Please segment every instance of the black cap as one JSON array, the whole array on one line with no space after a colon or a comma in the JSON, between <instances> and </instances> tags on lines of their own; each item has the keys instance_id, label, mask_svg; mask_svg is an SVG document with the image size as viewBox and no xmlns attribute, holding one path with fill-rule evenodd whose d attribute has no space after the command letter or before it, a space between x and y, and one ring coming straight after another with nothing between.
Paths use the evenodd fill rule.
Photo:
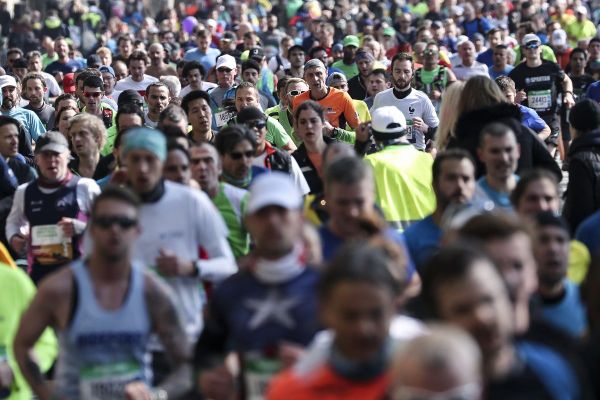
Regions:
<instances>
[{"instance_id":1,"label":"black cap","mask_svg":"<svg viewBox=\"0 0 600 400\"><path fill-rule=\"evenodd\" d=\"M540 227L551 226L559 228L568 233L570 232L569 226L567 222L559 215L553 212L547 211L536 214L535 219L536 224Z\"/></svg>"},{"instance_id":2,"label":"black cap","mask_svg":"<svg viewBox=\"0 0 600 400\"><path fill-rule=\"evenodd\" d=\"M26 60L22 58L19 58L13 62L13 68L28 68L28 66Z\"/></svg>"},{"instance_id":3,"label":"black cap","mask_svg":"<svg viewBox=\"0 0 600 400\"><path fill-rule=\"evenodd\" d=\"M251 58L260 61L264 58L264 52L262 48L258 47L255 47L249 50L249 58Z\"/></svg>"},{"instance_id":4,"label":"black cap","mask_svg":"<svg viewBox=\"0 0 600 400\"><path fill-rule=\"evenodd\" d=\"M596 102L589 99L585 99L571 108L569 118L569 122L577 131L584 132L588 132L600 128L600 106Z\"/></svg>"},{"instance_id":5,"label":"black cap","mask_svg":"<svg viewBox=\"0 0 600 400\"><path fill-rule=\"evenodd\" d=\"M91 54L93 55L88 56L87 61L87 66L91 68L93 68L93 66L99 66L103 65L103 64L100 57L96 54Z\"/></svg>"},{"instance_id":6,"label":"black cap","mask_svg":"<svg viewBox=\"0 0 600 400\"><path fill-rule=\"evenodd\" d=\"M119 108L122 104L131 103L138 104L141 108L143 105L143 101L144 101L141 95L136 91L132 89L128 89L124 91L118 96L117 104Z\"/></svg>"},{"instance_id":7,"label":"black cap","mask_svg":"<svg viewBox=\"0 0 600 400\"><path fill-rule=\"evenodd\" d=\"M263 111L258 108L254 107L246 107L241 110L237 115L237 122L243 124L250 121L259 120L265 120L266 116Z\"/></svg>"},{"instance_id":8,"label":"black cap","mask_svg":"<svg viewBox=\"0 0 600 400\"><path fill-rule=\"evenodd\" d=\"M39 138L36 143L35 153L38 154L45 151L51 151L57 153L63 153L69 151L69 145L67 140L64 135L59 132L53 131L49 131Z\"/></svg>"},{"instance_id":9,"label":"black cap","mask_svg":"<svg viewBox=\"0 0 600 400\"><path fill-rule=\"evenodd\" d=\"M288 49L288 53L289 55L292 51L293 50L300 50L304 53L306 53L306 52L303 46L296 44L292 46Z\"/></svg>"}]
</instances>

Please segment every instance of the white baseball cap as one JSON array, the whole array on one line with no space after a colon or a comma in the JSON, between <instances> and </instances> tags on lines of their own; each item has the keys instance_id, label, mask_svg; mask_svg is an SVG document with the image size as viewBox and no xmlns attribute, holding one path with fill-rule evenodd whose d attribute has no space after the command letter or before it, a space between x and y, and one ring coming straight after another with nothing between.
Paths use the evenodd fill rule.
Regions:
<instances>
[{"instance_id":1,"label":"white baseball cap","mask_svg":"<svg viewBox=\"0 0 600 400\"><path fill-rule=\"evenodd\" d=\"M527 44L535 41L536 42L540 44L541 44L541 40L540 39L537 35L533 34L529 33L531 34L527 34L523 37L522 44L523 46L527 45Z\"/></svg>"},{"instance_id":2,"label":"white baseball cap","mask_svg":"<svg viewBox=\"0 0 600 400\"><path fill-rule=\"evenodd\" d=\"M565 31L561 29L558 29L552 32L551 43L556 46L561 47L566 46L567 42L567 35Z\"/></svg>"},{"instance_id":3,"label":"white baseball cap","mask_svg":"<svg viewBox=\"0 0 600 400\"><path fill-rule=\"evenodd\" d=\"M17 83L14 77L10 75L2 75L4 76L0 76L0 89L9 86L17 87Z\"/></svg>"},{"instance_id":4,"label":"white baseball cap","mask_svg":"<svg viewBox=\"0 0 600 400\"><path fill-rule=\"evenodd\" d=\"M575 8L575 12L578 13L585 15L587 15L588 10L587 9L584 5L580 5Z\"/></svg>"},{"instance_id":5,"label":"white baseball cap","mask_svg":"<svg viewBox=\"0 0 600 400\"><path fill-rule=\"evenodd\" d=\"M279 206L288 209L300 209L303 202L302 195L297 187L294 183L289 175L284 173L276 172L264 173L256 178L250 187L250 194L247 209L247 213L252 214L265 207L270 206Z\"/></svg>"},{"instance_id":6,"label":"white baseball cap","mask_svg":"<svg viewBox=\"0 0 600 400\"><path fill-rule=\"evenodd\" d=\"M378 108L372 112L371 128L376 139L382 139L382 140L400 137L406 129L407 125L405 117L401 111L396 106L386 106Z\"/></svg>"},{"instance_id":7,"label":"white baseball cap","mask_svg":"<svg viewBox=\"0 0 600 400\"><path fill-rule=\"evenodd\" d=\"M216 68L217 70L222 67L225 67L231 69L236 69L237 65L235 58L230 55L226 54L219 56L216 63Z\"/></svg>"}]
</instances>

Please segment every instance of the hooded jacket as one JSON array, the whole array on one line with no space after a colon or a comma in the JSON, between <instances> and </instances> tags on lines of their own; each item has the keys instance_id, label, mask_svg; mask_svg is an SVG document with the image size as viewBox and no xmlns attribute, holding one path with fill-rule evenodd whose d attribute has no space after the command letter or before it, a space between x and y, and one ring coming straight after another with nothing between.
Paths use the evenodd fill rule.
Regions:
<instances>
[{"instance_id":1,"label":"hooded jacket","mask_svg":"<svg viewBox=\"0 0 600 400\"><path fill-rule=\"evenodd\" d=\"M556 175L558 181L562 180L562 174L561 170L547 150L544 144L533 131L521 124L521 114L518 106L507 103L501 103L496 105L486 107L462 114L457 121L454 137L449 140L448 148L462 148L468 151L474 158L476 165L476 177L479 178L485 174L485 166L478 160L477 153L479 135L484 126L493 122L500 122L506 124L515 132L520 148L520 156L517 169L517 175L534 167L547 169Z\"/></svg>"},{"instance_id":2,"label":"hooded jacket","mask_svg":"<svg viewBox=\"0 0 600 400\"><path fill-rule=\"evenodd\" d=\"M582 221L600 208L600 128L591 132L582 135L573 140L569 152L569 181L567 186L566 197L563 212L563 216L568 222L573 233Z\"/></svg>"}]
</instances>

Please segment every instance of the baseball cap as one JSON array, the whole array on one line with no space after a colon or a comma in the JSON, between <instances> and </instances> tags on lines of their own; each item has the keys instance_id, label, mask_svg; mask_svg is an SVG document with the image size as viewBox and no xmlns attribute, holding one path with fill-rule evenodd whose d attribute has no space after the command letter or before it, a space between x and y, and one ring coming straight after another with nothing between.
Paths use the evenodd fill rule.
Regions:
<instances>
[{"instance_id":1,"label":"baseball cap","mask_svg":"<svg viewBox=\"0 0 600 400\"><path fill-rule=\"evenodd\" d=\"M585 15L587 15L587 9L584 5L580 5L575 8L575 12L578 13Z\"/></svg>"},{"instance_id":2,"label":"baseball cap","mask_svg":"<svg viewBox=\"0 0 600 400\"><path fill-rule=\"evenodd\" d=\"M108 66L102 65L99 69L100 72L103 73L109 73L114 77L116 77L114 70L111 66Z\"/></svg>"},{"instance_id":3,"label":"baseball cap","mask_svg":"<svg viewBox=\"0 0 600 400\"><path fill-rule=\"evenodd\" d=\"M541 41L539 37L537 35L533 34L526 34L523 39L522 41L522 45L526 47L529 45L537 44L537 46L541 45Z\"/></svg>"},{"instance_id":4,"label":"baseball cap","mask_svg":"<svg viewBox=\"0 0 600 400\"><path fill-rule=\"evenodd\" d=\"M567 42L567 35L565 31L561 29L558 29L552 32L551 43L556 46L561 47L566 46Z\"/></svg>"},{"instance_id":5,"label":"baseball cap","mask_svg":"<svg viewBox=\"0 0 600 400\"><path fill-rule=\"evenodd\" d=\"M17 87L17 83L15 78L13 76L9 75L2 75L4 76L0 76L0 89L9 86Z\"/></svg>"},{"instance_id":6,"label":"baseball cap","mask_svg":"<svg viewBox=\"0 0 600 400\"><path fill-rule=\"evenodd\" d=\"M258 47L255 47L249 50L249 52L248 57L254 59L261 62L264 57L264 52L262 48Z\"/></svg>"},{"instance_id":7,"label":"baseball cap","mask_svg":"<svg viewBox=\"0 0 600 400\"><path fill-rule=\"evenodd\" d=\"M234 70L237 66L235 58L230 55L226 54L219 56L216 63L216 68L217 70L223 67Z\"/></svg>"},{"instance_id":8,"label":"baseball cap","mask_svg":"<svg viewBox=\"0 0 600 400\"><path fill-rule=\"evenodd\" d=\"M343 46L345 47L349 46L360 47L360 43L358 37L354 35L347 35L343 40Z\"/></svg>"},{"instance_id":9,"label":"baseball cap","mask_svg":"<svg viewBox=\"0 0 600 400\"><path fill-rule=\"evenodd\" d=\"M134 89L127 89L120 93L117 99L117 106L119 107L127 103L132 103L143 107L144 101L143 97Z\"/></svg>"},{"instance_id":10,"label":"baseball cap","mask_svg":"<svg viewBox=\"0 0 600 400\"><path fill-rule=\"evenodd\" d=\"M394 139L402 136L405 134L407 125L405 117L397 107L393 106L384 106L373 111L371 125L375 139L380 140L385 140Z\"/></svg>"},{"instance_id":11,"label":"baseball cap","mask_svg":"<svg viewBox=\"0 0 600 400\"><path fill-rule=\"evenodd\" d=\"M145 150L155 155L159 160L164 161L167 153L166 138L163 133L155 129L144 127L134 128L127 132L123 139L123 142L121 146L121 150L123 157L131 150Z\"/></svg>"},{"instance_id":12,"label":"baseball cap","mask_svg":"<svg viewBox=\"0 0 600 400\"><path fill-rule=\"evenodd\" d=\"M339 43L337 43L332 46L332 52L339 52L343 50L343 45Z\"/></svg>"},{"instance_id":13,"label":"baseball cap","mask_svg":"<svg viewBox=\"0 0 600 400\"><path fill-rule=\"evenodd\" d=\"M385 29L384 27L383 34L385 36L395 36L395 32L394 28L390 27L386 27Z\"/></svg>"},{"instance_id":14,"label":"baseball cap","mask_svg":"<svg viewBox=\"0 0 600 400\"><path fill-rule=\"evenodd\" d=\"M45 151L51 151L57 153L63 153L69 151L69 147L68 142L64 135L59 132L53 131L49 131L39 138L36 143L35 153L38 154Z\"/></svg>"},{"instance_id":15,"label":"baseball cap","mask_svg":"<svg viewBox=\"0 0 600 400\"><path fill-rule=\"evenodd\" d=\"M299 45L300 44L296 44L292 46L288 49L288 54L289 54L294 50L300 50L304 53L306 53L303 46Z\"/></svg>"},{"instance_id":16,"label":"baseball cap","mask_svg":"<svg viewBox=\"0 0 600 400\"><path fill-rule=\"evenodd\" d=\"M76 92L76 87L74 77L74 73L69 73L64 75L62 83L63 87L63 91L68 94L72 94Z\"/></svg>"},{"instance_id":17,"label":"baseball cap","mask_svg":"<svg viewBox=\"0 0 600 400\"><path fill-rule=\"evenodd\" d=\"M337 72L332 72L328 77L326 81L327 86L331 86L332 85L334 81L340 81L347 82L347 78L346 77L343 73Z\"/></svg>"},{"instance_id":18,"label":"baseball cap","mask_svg":"<svg viewBox=\"0 0 600 400\"><path fill-rule=\"evenodd\" d=\"M254 181L249 189L250 193L247 208L247 213L252 214L267 206L278 206L289 210L300 209L302 205L302 195L297 187L293 182L288 174L274 171L275 172L266 173L259 175Z\"/></svg>"}]
</instances>

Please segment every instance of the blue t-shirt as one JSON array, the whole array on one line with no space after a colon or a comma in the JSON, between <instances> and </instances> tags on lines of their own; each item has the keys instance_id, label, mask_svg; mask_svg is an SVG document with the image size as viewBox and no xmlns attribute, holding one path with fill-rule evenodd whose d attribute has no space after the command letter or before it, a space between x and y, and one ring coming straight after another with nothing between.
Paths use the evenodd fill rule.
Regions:
<instances>
[{"instance_id":1,"label":"blue t-shirt","mask_svg":"<svg viewBox=\"0 0 600 400\"><path fill-rule=\"evenodd\" d=\"M600 103L600 80L589 85L587 91L586 97Z\"/></svg>"},{"instance_id":2,"label":"blue t-shirt","mask_svg":"<svg viewBox=\"0 0 600 400\"><path fill-rule=\"evenodd\" d=\"M535 133L539 132L545 128L546 124L542 118L538 115L536 111L528 107L524 106L520 104L517 104L521 113L522 117L522 124L533 130Z\"/></svg>"},{"instance_id":3,"label":"blue t-shirt","mask_svg":"<svg viewBox=\"0 0 600 400\"><path fill-rule=\"evenodd\" d=\"M590 254L594 254L596 252L600 250L600 211L597 211L583 221L579 226L575 234L575 239L583 243L589 250Z\"/></svg>"},{"instance_id":4,"label":"blue t-shirt","mask_svg":"<svg viewBox=\"0 0 600 400\"><path fill-rule=\"evenodd\" d=\"M490 69L493 65L493 49L490 48L485 51L481 53L477 56L476 61L486 64Z\"/></svg>"},{"instance_id":5,"label":"blue t-shirt","mask_svg":"<svg viewBox=\"0 0 600 400\"><path fill-rule=\"evenodd\" d=\"M513 209L510 199L510 193L499 192L494 189L490 187L485 176L484 176L477 180L476 191L473 202L476 203L480 201L483 202L487 200L493 202L495 208L499 208L512 211ZM518 176L515 176L518 182Z\"/></svg>"},{"instance_id":6,"label":"blue t-shirt","mask_svg":"<svg viewBox=\"0 0 600 400\"><path fill-rule=\"evenodd\" d=\"M209 47L205 54L196 48L187 51L184 56L184 61L196 61L200 63L204 68L207 73L211 67L216 66L216 58L220 55L220 51L217 49Z\"/></svg>"},{"instance_id":7,"label":"blue t-shirt","mask_svg":"<svg viewBox=\"0 0 600 400\"><path fill-rule=\"evenodd\" d=\"M474 34L478 32L484 35L492 28L490 21L485 18L477 18L469 22L463 22L463 27L465 31L464 34L471 39Z\"/></svg>"},{"instance_id":8,"label":"blue t-shirt","mask_svg":"<svg viewBox=\"0 0 600 400\"><path fill-rule=\"evenodd\" d=\"M76 60L70 60L65 64L58 61L51 62L45 69L45 73L46 72L52 75L57 72L61 72L64 74L72 73L84 67L82 63Z\"/></svg>"},{"instance_id":9,"label":"blue t-shirt","mask_svg":"<svg viewBox=\"0 0 600 400\"><path fill-rule=\"evenodd\" d=\"M490 67L489 65L488 73L491 79L495 80L497 77L502 76L508 76L508 75L514 68L513 66L509 65L507 65L504 70L500 72L496 72L491 65Z\"/></svg>"},{"instance_id":10,"label":"blue t-shirt","mask_svg":"<svg viewBox=\"0 0 600 400\"><path fill-rule=\"evenodd\" d=\"M443 232L434 221L432 215L431 215L411 225L404 231L407 247L411 258L415 263L418 270L422 270L423 267L429 259L439 249L439 245Z\"/></svg>"},{"instance_id":11,"label":"blue t-shirt","mask_svg":"<svg viewBox=\"0 0 600 400\"><path fill-rule=\"evenodd\" d=\"M538 295L534 296L534 301L541 306L541 315L542 319L564 332L576 338L581 338L587 327L587 321L586 308L581 299L579 288L577 284L565 279L565 293L563 298L559 301L555 303L544 303L542 299Z\"/></svg>"},{"instance_id":12,"label":"blue t-shirt","mask_svg":"<svg viewBox=\"0 0 600 400\"><path fill-rule=\"evenodd\" d=\"M24 108L19 107L15 107L7 112L2 111L2 114L16 119L22 123L25 128L30 134L31 138L35 141L42 135L46 132L44 125L35 112Z\"/></svg>"},{"instance_id":13,"label":"blue t-shirt","mask_svg":"<svg viewBox=\"0 0 600 400\"><path fill-rule=\"evenodd\" d=\"M327 262L331 261L340 247L344 244L345 240L332 232L326 224L324 224L319 227L319 231L322 247L323 260ZM407 271L408 279L411 279L415 269L415 265L408 250L406 240L403 234L392 228L388 228L385 232L386 237L392 240L398 244L403 250L407 257Z\"/></svg>"}]
</instances>

